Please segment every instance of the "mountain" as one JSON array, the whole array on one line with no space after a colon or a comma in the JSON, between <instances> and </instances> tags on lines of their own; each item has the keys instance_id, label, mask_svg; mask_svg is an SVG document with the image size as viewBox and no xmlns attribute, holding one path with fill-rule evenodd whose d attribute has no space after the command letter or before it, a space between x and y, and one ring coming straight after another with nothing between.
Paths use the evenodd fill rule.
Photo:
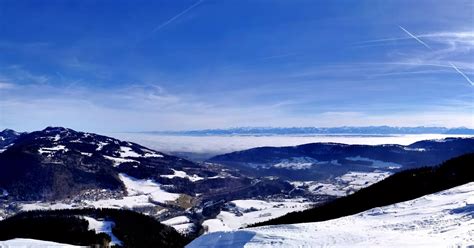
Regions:
<instances>
[{"instance_id":1,"label":"mountain","mask_svg":"<svg viewBox=\"0 0 474 248\"><path fill-rule=\"evenodd\" d=\"M474 129L462 127L458 128L432 127L401 127L379 126L355 127L345 126L343 127L331 127L327 128L313 127L243 127L224 129L210 129L198 130L176 131L159 131L143 132L153 134L178 135L205 136L227 135L248 136L253 135L257 136L262 135L365 135L387 135L410 134L459 134L470 135L474 134Z\"/></svg>"},{"instance_id":2,"label":"mountain","mask_svg":"<svg viewBox=\"0 0 474 248\"><path fill-rule=\"evenodd\" d=\"M13 130L9 129L6 129L0 132L0 152L4 151L4 150L15 142L20 136L24 134L25 133L19 133Z\"/></svg>"},{"instance_id":3,"label":"mountain","mask_svg":"<svg viewBox=\"0 0 474 248\"><path fill-rule=\"evenodd\" d=\"M269 197L273 195L288 195L295 187L286 181L269 178L244 175L237 170L210 163L195 163L178 157L172 156L129 142L91 133L80 132L62 127L49 127L43 130L22 134L0 154L0 220L23 211L55 209L104 208L130 209L147 214L164 221L175 217L186 218L187 222L174 225L184 232L199 232L201 220L215 216L226 201L258 197Z\"/></svg>"},{"instance_id":4,"label":"mountain","mask_svg":"<svg viewBox=\"0 0 474 248\"><path fill-rule=\"evenodd\" d=\"M379 182L358 191L353 194L339 198L317 207L298 212L294 212L272 220L257 224L258 226L265 225L288 224L307 222L323 221L361 212L376 207L380 207L391 204L412 199L443 190L444 190L474 181L474 152L449 160L438 166L406 170L395 174Z\"/></svg>"},{"instance_id":5,"label":"mountain","mask_svg":"<svg viewBox=\"0 0 474 248\"><path fill-rule=\"evenodd\" d=\"M214 247L348 247L468 247L474 243L473 233L474 217L474 183L468 183L463 185L408 201L382 207L377 207L361 213L328 221L298 224L265 226L254 228L249 228L227 232L215 232L201 236L190 243L186 248Z\"/></svg>"},{"instance_id":6,"label":"mountain","mask_svg":"<svg viewBox=\"0 0 474 248\"><path fill-rule=\"evenodd\" d=\"M343 175L351 171L368 172L384 172L393 173L405 169L438 164L450 158L474 151L474 138L447 138L445 139L420 141L407 146L397 145L350 145L334 143L316 143L287 147L260 147L216 156L211 158L209 162L218 163L259 175L271 175L293 181L329 180Z\"/></svg>"},{"instance_id":7,"label":"mountain","mask_svg":"<svg viewBox=\"0 0 474 248\"><path fill-rule=\"evenodd\" d=\"M48 127L44 130L25 134L17 138L13 144L0 154L0 187L8 191L10 197L21 200L32 200L37 199L58 200L78 195L81 191L102 189L113 190L125 190L125 186L118 176L120 172L138 178L152 178L161 179L160 175L174 175L174 170L192 173L201 177L214 176L218 174L207 170L196 164L182 159L151 150L136 144L94 134L79 132L65 128ZM172 181L172 178L165 178L161 181Z\"/></svg>"}]
</instances>

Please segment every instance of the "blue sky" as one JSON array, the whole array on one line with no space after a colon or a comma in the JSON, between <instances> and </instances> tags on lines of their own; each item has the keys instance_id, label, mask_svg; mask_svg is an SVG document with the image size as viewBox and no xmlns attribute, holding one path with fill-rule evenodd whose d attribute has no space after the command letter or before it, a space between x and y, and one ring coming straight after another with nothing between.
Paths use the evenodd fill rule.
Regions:
<instances>
[{"instance_id":1,"label":"blue sky","mask_svg":"<svg viewBox=\"0 0 474 248\"><path fill-rule=\"evenodd\" d=\"M265 0L93 1L44 1L0 0L0 127L21 130L37 130L49 125L64 126L90 131L176 130L246 126L364 126L368 125L474 127L474 1L347 1Z\"/></svg>"}]
</instances>

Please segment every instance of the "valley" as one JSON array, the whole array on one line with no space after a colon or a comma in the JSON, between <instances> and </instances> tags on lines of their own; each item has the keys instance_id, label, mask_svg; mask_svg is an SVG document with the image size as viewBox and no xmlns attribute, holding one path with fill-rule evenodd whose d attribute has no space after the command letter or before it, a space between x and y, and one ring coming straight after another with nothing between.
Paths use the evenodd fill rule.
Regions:
<instances>
[{"instance_id":1,"label":"valley","mask_svg":"<svg viewBox=\"0 0 474 248\"><path fill-rule=\"evenodd\" d=\"M3 192L0 198L0 220L28 211L73 211L83 209L105 209L130 210L144 214L164 224L172 227L179 233L192 239L204 234L225 231L232 231L319 206L338 198L353 194L403 170L438 164L450 158L474 151L474 138L450 138L421 141L408 145L351 145L336 143L316 143L287 147L267 147L255 148L215 156L203 161L193 161L169 155L138 144L92 133L86 133L60 127L49 127L43 130L29 133L18 133L8 130L0 133L8 142L2 143L0 158L0 188ZM94 217L85 216L95 223Z\"/></svg>"}]
</instances>

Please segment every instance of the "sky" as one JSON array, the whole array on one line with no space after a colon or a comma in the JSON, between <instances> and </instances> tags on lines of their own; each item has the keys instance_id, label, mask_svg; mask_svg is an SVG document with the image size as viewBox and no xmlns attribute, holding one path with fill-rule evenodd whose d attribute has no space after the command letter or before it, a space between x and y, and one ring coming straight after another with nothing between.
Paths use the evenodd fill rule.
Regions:
<instances>
[{"instance_id":1,"label":"sky","mask_svg":"<svg viewBox=\"0 0 474 248\"><path fill-rule=\"evenodd\" d=\"M0 129L10 128L21 131L39 130L49 126L63 126L85 131L106 132L199 129L250 126L280 127L309 126L321 127L382 125L397 126L417 126L474 127L474 1L344 0L335 1L297 0L169 0L163 1L83 0L47 1L0 0Z\"/></svg>"}]
</instances>

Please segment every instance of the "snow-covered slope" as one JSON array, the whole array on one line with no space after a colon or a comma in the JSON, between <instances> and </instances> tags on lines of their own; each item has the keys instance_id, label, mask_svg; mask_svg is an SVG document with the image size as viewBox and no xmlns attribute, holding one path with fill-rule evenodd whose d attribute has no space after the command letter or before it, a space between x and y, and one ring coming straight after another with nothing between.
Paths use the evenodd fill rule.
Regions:
<instances>
[{"instance_id":1,"label":"snow-covered slope","mask_svg":"<svg viewBox=\"0 0 474 248\"><path fill-rule=\"evenodd\" d=\"M289 225L267 226L230 232L218 232L207 234L195 240L187 246L188 248L205 247L337 247L462 247L474 245L474 182L434 194L428 195L412 200L366 211L358 214L322 222Z\"/></svg>"},{"instance_id":2,"label":"snow-covered slope","mask_svg":"<svg viewBox=\"0 0 474 248\"><path fill-rule=\"evenodd\" d=\"M166 220L161 222L161 223L166 225L171 226L176 230L181 233L184 234L188 233L194 230L195 226L195 225L189 217L185 216L179 216Z\"/></svg>"},{"instance_id":3,"label":"snow-covered slope","mask_svg":"<svg viewBox=\"0 0 474 248\"><path fill-rule=\"evenodd\" d=\"M55 242L31 239L15 238L17 239L13 239L4 241L0 241L0 247L11 248L30 248L34 247L39 248L66 248L83 247L81 246L76 246L68 244L64 244Z\"/></svg>"}]
</instances>

